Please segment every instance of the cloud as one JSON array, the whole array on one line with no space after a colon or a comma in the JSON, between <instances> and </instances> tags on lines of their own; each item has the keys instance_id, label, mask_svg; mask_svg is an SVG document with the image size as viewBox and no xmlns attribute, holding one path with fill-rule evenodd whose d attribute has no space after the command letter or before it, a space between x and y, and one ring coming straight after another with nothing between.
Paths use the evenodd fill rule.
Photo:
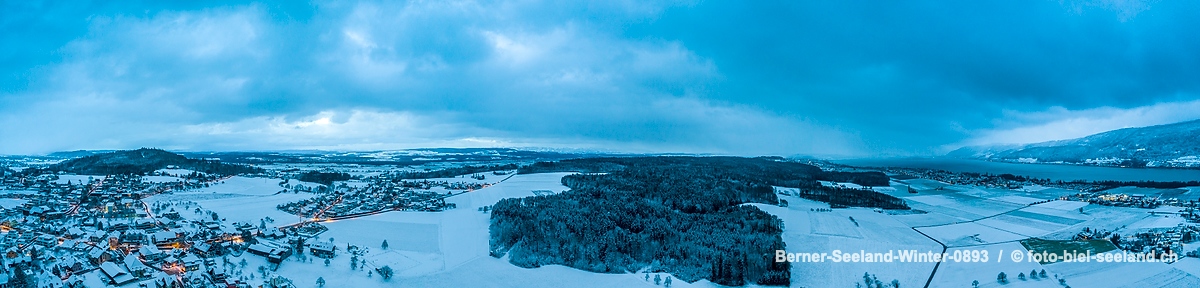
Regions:
<instances>
[{"instance_id":1,"label":"cloud","mask_svg":"<svg viewBox=\"0 0 1200 288\"><path fill-rule=\"evenodd\" d=\"M732 102L704 100L707 86L724 79L717 67L676 40L624 38L608 26L572 16L513 17L531 13L526 3L482 3L469 2L341 3L320 6L305 23L276 21L271 6L253 5L157 12L134 16L123 14L90 16L88 33L63 45L62 61L45 66L31 89L8 95L4 123L31 122L32 126L3 128L0 132L23 139L0 144L0 149L13 153L40 153L68 149L117 149L148 145L187 150L357 149L390 149L435 146L554 146L642 152L659 151L741 154L846 154L859 152L853 135L834 128ZM634 22L649 19L669 6L618 2L585 8ZM585 9L534 5L538 9Z\"/></svg>"},{"instance_id":2,"label":"cloud","mask_svg":"<svg viewBox=\"0 0 1200 288\"><path fill-rule=\"evenodd\" d=\"M955 148L967 145L1021 144L1078 138L1098 133L1124 128L1149 126L1167 124L1200 119L1200 100L1178 102L1166 102L1131 108L1102 107L1078 110L1071 110L1060 107L1052 107L1044 111L1030 112L1006 111L1008 117L997 120L996 126L1001 128L977 131L973 137L957 145L951 145L947 148Z\"/></svg>"},{"instance_id":3,"label":"cloud","mask_svg":"<svg viewBox=\"0 0 1200 288\"><path fill-rule=\"evenodd\" d=\"M145 4L78 7L5 5L5 15L52 15L8 18L0 22L0 153L44 153L64 149L136 148L144 145L191 150L404 147L417 145L551 146L645 151L750 154L935 155L948 145L1058 138L1120 123L1167 122L1107 119L1139 107L1190 107L1200 94L1200 42L1184 27L1196 27L1193 2L885 2L867 7L853 2L262 1L254 4Z\"/></svg>"}]
</instances>

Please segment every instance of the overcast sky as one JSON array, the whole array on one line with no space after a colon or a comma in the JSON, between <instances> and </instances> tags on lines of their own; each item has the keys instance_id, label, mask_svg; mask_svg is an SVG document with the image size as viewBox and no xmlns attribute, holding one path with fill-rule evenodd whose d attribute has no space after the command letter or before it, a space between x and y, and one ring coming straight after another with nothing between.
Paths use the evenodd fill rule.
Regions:
<instances>
[{"instance_id":1,"label":"overcast sky","mask_svg":"<svg viewBox=\"0 0 1200 288\"><path fill-rule=\"evenodd\" d=\"M0 26L0 154L32 154L66 150L153 147L190 151L311 149L370 150L427 147L559 147L634 152L688 152L751 155L883 156L940 154L963 145L1035 142L1077 137L1118 128L1200 119L1200 1L715 1L654 3L612 0L585 3L575 1L251 2L191 4L82 2L2 1Z\"/></svg>"}]
</instances>

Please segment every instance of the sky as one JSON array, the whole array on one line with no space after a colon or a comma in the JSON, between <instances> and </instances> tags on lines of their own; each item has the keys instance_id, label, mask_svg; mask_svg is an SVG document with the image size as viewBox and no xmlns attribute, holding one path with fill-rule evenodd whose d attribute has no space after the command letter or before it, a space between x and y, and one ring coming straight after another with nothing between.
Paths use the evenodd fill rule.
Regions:
<instances>
[{"instance_id":1,"label":"sky","mask_svg":"<svg viewBox=\"0 0 1200 288\"><path fill-rule=\"evenodd\" d=\"M693 1L671 2L637 1L280 1L276 2L160 1L34 1L0 1L0 154L39 154L65 150L155 147L180 151L283 150L382 150L427 147L541 147L626 152L659 152L856 157L940 155L961 146L1036 142L1073 138L1120 128L1172 123L1200 118L1200 6L1200 1Z\"/></svg>"}]
</instances>

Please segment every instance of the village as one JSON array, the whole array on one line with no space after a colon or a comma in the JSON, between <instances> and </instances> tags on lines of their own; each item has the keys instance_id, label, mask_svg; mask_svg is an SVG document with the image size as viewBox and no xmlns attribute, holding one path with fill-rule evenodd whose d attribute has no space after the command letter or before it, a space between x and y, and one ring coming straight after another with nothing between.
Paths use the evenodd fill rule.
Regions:
<instances>
[{"instance_id":1,"label":"village","mask_svg":"<svg viewBox=\"0 0 1200 288\"><path fill-rule=\"evenodd\" d=\"M0 250L4 251L0 268L0 287L98 287L102 286L179 287L295 287L287 277L268 274L289 258L311 262L315 259L330 259L343 252L351 256L351 266L366 265L357 259L368 249L350 245L340 247L332 242L317 239L327 229L318 222L396 211L438 211L454 208L454 204L444 202L445 197L485 187L483 177L418 181L393 179L387 174L367 178L356 187L343 183L334 188L312 183L275 179L280 182L274 194L303 193L313 198L278 205L278 209L298 216L299 222L274 224L275 220L268 216L255 221L232 221L188 200L161 200L157 197L214 186L229 181L259 178L223 177L170 167L143 176L121 175L97 176L46 174L20 178L14 173L4 173L0 188L0 234ZM262 257L266 264L258 268L259 275L241 272L248 265L244 257L238 263L229 259L244 256ZM387 265L370 271L383 279L390 278L395 272Z\"/></svg>"}]
</instances>

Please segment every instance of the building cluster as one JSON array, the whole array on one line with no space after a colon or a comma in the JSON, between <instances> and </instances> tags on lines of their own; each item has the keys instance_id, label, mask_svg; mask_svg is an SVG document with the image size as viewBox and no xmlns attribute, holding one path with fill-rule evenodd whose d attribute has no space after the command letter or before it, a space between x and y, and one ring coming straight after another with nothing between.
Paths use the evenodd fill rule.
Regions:
<instances>
[{"instance_id":1,"label":"building cluster","mask_svg":"<svg viewBox=\"0 0 1200 288\"><path fill-rule=\"evenodd\" d=\"M256 253L272 245L288 248L263 254L273 264L290 255L292 245L271 243L302 243L303 236L298 232L314 230L311 226L296 228L267 228L264 223L228 223L215 214L186 202L146 203L143 199L170 190L203 187L221 179L213 178L162 183L153 183L138 176L119 175L63 181L53 174L30 176L8 174L3 176L0 192L4 206L0 213L0 287L94 287L99 284L121 287L260 287L222 256L231 254ZM286 279L259 279L266 284L284 284Z\"/></svg>"},{"instance_id":2,"label":"building cluster","mask_svg":"<svg viewBox=\"0 0 1200 288\"><path fill-rule=\"evenodd\" d=\"M317 197L279 205L277 209L307 218L316 219L338 219L378 213L384 211L439 211L455 208L455 204L445 202L445 198L456 194L485 187L485 184L458 182L419 180L394 180L385 176L367 178L369 184L359 187L341 185L326 193L318 193ZM446 191L444 193L432 190Z\"/></svg>"},{"instance_id":3,"label":"building cluster","mask_svg":"<svg viewBox=\"0 0 1200 288\"><path fill-rule=\"evenodd\" d=\"M1142 208L1151 209L1163 206L1183 207L1185 212L1179 214L1191 222L1200 222L1200 214L1197 214L1195 208L1200 207L1200 203L1195 200L1185 200L1172 197L1164 197L1152 195L1117 193L1110 193L1104 190L1093 192L1083 192L1063 197L1064 200L1073 200L1087 202L1093 204L1118 207Z\"/></svg>"},{"instance_id":4,"label":"building cluster","mask_svg":"<svg viewBox=\"0 0 1200 288\"><path fill-rule=\"evenodd\" d=\"M1129 236L1117 238L1114 242L1119 248L1126 251L1142 253L1154 253L1154 255L1160 255L1174 253L1181 257L1190 254L1195 256L1196 251L1184 251L1183 244L1194 242L1200 234L1200 229L1193 225L1181 224L1175 227L1150 229L1149 231L1134 234Z\"/></svg>"}]
</instances>

